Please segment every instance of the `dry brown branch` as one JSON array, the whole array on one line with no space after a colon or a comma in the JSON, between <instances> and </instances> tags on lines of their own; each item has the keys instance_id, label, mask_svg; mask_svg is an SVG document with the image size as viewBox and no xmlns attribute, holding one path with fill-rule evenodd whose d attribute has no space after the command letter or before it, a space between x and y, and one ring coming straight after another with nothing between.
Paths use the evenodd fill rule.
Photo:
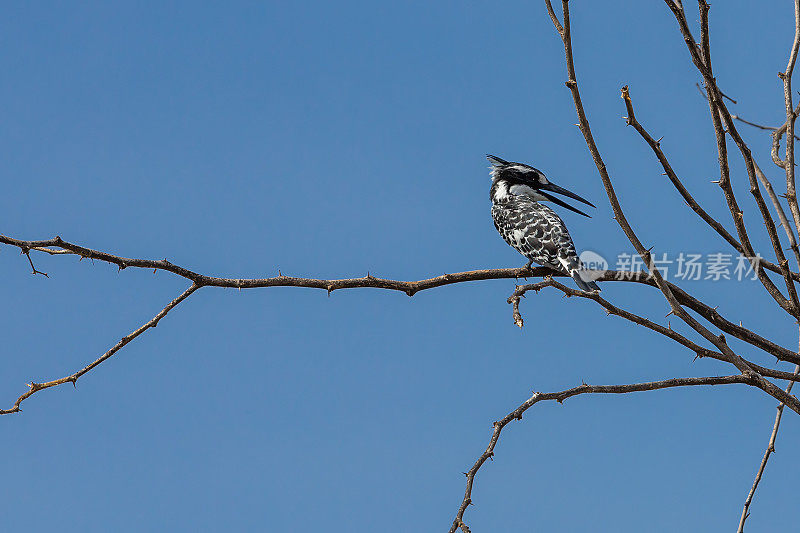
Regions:
<instances>
[{"instance_id":1,"label":"dry brown branch","mask_svg":"<svg viewBox=\"0 0 800 533\"><path fill-rule=\"evenodd\" d=\"M0 409L0 415L15 413L21 411L20 407L22 402L39 391L67 383L76 384L79 378L111 357L122 348L144 332L151 328L155 328L160 320L170 311L187 298L200 287L196 283L192 285L172 301L150 320L129 334L125 336L110 349L84 368L68 376L42 383L32 382L28 383L29 390L20 396L10 409Z\"/></svg>"},{"instance_id":2,"label":"dry brown branch","mask_svg":"<svg viewBox=\"0 0 800 533\"><path fill-rule=\"evenodd\" d=\"M778 74L783 81L786 119L786 138L784 167L786 175L787 191L787 198L794 220L796 231L800 232L800 209L797 198L795 186L795 159L794 154L795 132L795 122L797 117L792 101L792 96L791 80L800 45L800 0L794 0L795 33L793 43L790 51L788 63L785 72Z\"/></svg>"},{"instance_id":3,"label":"dry brown branch","mask_svg":"<svg viewBox=\"0 0 800 533\"><path fill-rule=\"evenodd\" d=\"M464 528L463 516L468 506L472 504L471 494L476 474L483 464L494 455L494 451L503 429L511 422L515 420L522 420L523 415L527 410L540 401L556 400L559 404L571 397L583 394L625 394L634 392L658 390L677 387L723 385L734 384L752 384L753 378L743 375L677 378L658 381L632 384L595 386L585 384L566 390L548 393L534 392L532 396L500 420L493 423L493 431L487 448L476 461L466 474L467 483L464 497L449 532L454 533L460 528Z\"/></svg>"},{"instance_id":4,"label":"dry brown branch","mask_svg":"<svg viewBox=\"0 0 800 533\"><path fill-rule=\"evenodd\" d=\"M546 267L493 269L453 273L416 281L405 281L385 279L368 275L361 278L339 279L334 280L292 277L281 275L269 278L244 279L215 277L195 272L165 260L152 260L124 257L66 242L58 237L40 241L25 241L0 235L0 242L13 246L48 253L65 251L77 256L95 259L115 265L120 269L132 267L167 271L190 280L197 288L209 286L242 289L272 287L301 287L322 289L329 293L335 290L362 288L373 288L399 291L411 296L421 291L457 283L495 279L516 279L528 277L565 276ZM674 284L664 281L680 304L695 312L720 330L758 348L780 360L800 364L800 356L752 331L725 318L717 309L706 304ZM605 271L597 281L629 282L657 286L652 276L611 271ZM50 381L48 386L30 390L20 397L20 402L38 391L71 381L68 376L59 380ZM18 403L9 410L0 410L0 415L17 412ZM784 379L778 375L760 372L763 376ZM522 326L522 316L518 313L517 326ZM101 362L108 357L101 357Z\"/></svg>"},{"instance_id":5,"label":"dry brown branch","mask_svg":"<svg viewBox=\"0 0 800 533\"><path fill-rule=\"evenodd\" d=\"M33 250L45 247L60 246L62 250L83 257L95 259L116 265L121 269L129 267L169 271L199 285L241 289L271 287L302 287L326 290L330 293L335 290L358 288L374 288L400 291L412 296L420 291L457 283L497 279L516 279L528 277L565 276L560 272L556 272L546 267L491 269L452 273L417 281L402 281L379 278L369 275L361 278L339 279L334 280L292 277L281 275L269 278L221 278L198 273L164 260L152 260L122 257L64 241L58 237L41 241L25 241L0 235L0 243ZM732 322L721 315L717 309L704 303L676 285L665 282L680 303L700 315L722 331L761 349L781 360L800 364L800 358L795 352L780 346L750 330ZM597 281L633 282L657 287L654 279L648 275L611 271L605 271Z\"/></svg>"},{"instance_id":6,"label":"dry brown branch","mask_svg":"<svg viewBox=\"0 0 800 533\"><path fill-rule=\"evenodd\" d=\"M675 297L670 287L654 264L650 250L643 245L624 215L606 167L595 142L583 107L574 66L569 13L569 0L562 0L563 20L560 27L556 25L564 47L568 79L565 84L570 89L578 117L580 129L600 175L617 222L647 267L658 287L670 305L672 313L721 351L744 374L752 377L755 385L777 399L791 404L793 398L781 389L759 375L737 354L729 347L723 335L717 335L701 324L683 308ZM776 301L790 313L795 311L780 293L774 294L770 291ZM559 21L549 0L544 1L552 20ZM785 259L781 265L785 272L787 268ZM752 251L751 247L744 246L746 250ZM764 282L765 287L769 290L769 284ZM777 253L781 251L779 245Z\"/></svg>"},{"instance_id":7,"label":"dry brown branch","mask_svg":"<svg viewBox=\"0 0 800 533\"><path fill-rule=\"evenodd\" d=\"M245 289L250 288L277 287L302 287L322 289L331 292L342 289L357 288L376 288L400 291L412 296L419 291L456 283L494 279L511 279L527 277L538 277L551 274L561 275L546 267L490 269L447 274L419 281L400 281L377 278L370 275L360 278L331 280L291 277L281 275L265 278L221 278L198 273L167 261L124 257L74 244L63 240L57 236L52 239L36 241L26 241L0 235L0 243L32 250L46 249L47 253L54 253L53 246L84 258L94 259L115 265L121 270L130 267L167 271L182 277L202 287L216 287Z\"/></svg>"},{"instance_id":8,"label":"dry brown branch","mask_svg":"<svg viewBox=\"0 0 800 533\"><path fill-rule=\"evenodd\" d=\"M700 47L694 39L688 25L683 9L671 0L665 0L677 21L693 62L704 79L709 103L711 117L717 139L721 177L718 185L723 189L740 240L747 256L756 256L751 243L744 222L742 210L738 206L730 181L727 149L725 138L726 129L738 148L745 163L750 184L750 191L757 204L775 254L782 271L791 301L785 298L766 275L759 277L766 290L785 311L796 318L800 315L800 307L797 303L797 294L775 227L774 222L761 194L750 149L739 134L731 115L724 102L721 92L713 76L709 49ZM703 0L699 0L701 31L701 41L708 43L708 11L711 7Z\"/></svg>"},{"instance_id":9,"label":"dry brown branch","mask_svg":"<svg viewBox=\"0 0 800 533\"><path fill-rule=\"evenodd\" d=\"M513 315L515 323L520 327L523 320L519 306L520 299L528 292L532 291L537 292L547 287L553 287L562 292L565 296L594 301L604 309L608 315L617 316L644 327L671 339L689 349L696 354L696 359L705 357L729 363L733 362L722 353L702 347L674 330L669 326L663 326L630 311L614 305L597 293L585 292L573 289L556 281L549 276L539 282L518 286L507 301L514 306ZM790 381L800 381L800 375L793 373L766 368L746 359L745 362L756 372L762 376ZM795 406L800 407L800 402Z\"/></svg>"},{"instance_id":10,"label":"dry brown branch","mask_svg":"<svg viewBox=\"0 0 800 533\"><path fill-rule=\"evenodd\" d=\"M745 253L741 243L726 230L722 224L705 211L688 191L676 174L660 146L660 141L653 138L639 122L636 118L634 109L628 86L623 86L622 91L622 97L626 105L627 113L626 122L635 129L651 148L656 156L670 181L690 208L708 225L713 229L740 254Z\"/></svg>"},{"instance_id":11,"label":"dry brown branch","mask_svg":"<svg viewBox=\"0 0 800 533\"><path fill-rule=\"evenodd\" d=\"M725 122L729 133L739 148L745 163L750 181L752 193L761 211L765 226L772 242L775 253L783 272L792 305L792 309L785 309L797 318L800 310L793 279L789 275L788 263L783 256L772 220L758 190L758 181L764 184L769 182L757 166L748 147L739 135L732 118L720 96L720 92L712 73L708 43L708 12L710 7L705 0L698 0L703 58L698 58L697 46L692 37L682 8L678 8L674 2L666 0L677 21L693 61L704 78L712 117L718 139L724 141L724 134L719 123L721 117ZM772 159L786 170L787 198L794 221L793 230L788 224L773 190L770 195L774 206L786 230L796 258L800 263L800 257L793 234L800 231L800 211L797 204L794 170L794 124L797 114L792 105L791 77L800 44L800 0L795 0L795 35L786 71L779 74L784 83L785 108L787 117L784 125L773 133ZM768 446L755 481L745 504L738 530L743 530L750 503L771 452ZM786 132L786 161L781 161L778 155L778 145L782 130ZM771 447L778 431L782 407L779 408L770 442ZM720 164L727 166L727 155L720 150ZM785 392L788 396L794 382L790 382ZM770 287L764 286L772 293Z\"/></svg>"},{"instance_id":12,"label":"dry brown branch","mask_svg":"<svg viewBox=\"0 0 800 533\"><path fill-rule=\"evenodd\" d=\"M781 128L784 133L786 127L785 125L778 127L761 124L743 118L739 115L735 114L731 114L732 119L761 130L773 132ZM707 96L704 90L699 83L694 83L703 98L707 100ZM737 101L732 99L723 93L723 96L736 105ZM800 136L795 135L796 139L800 140ZM799 111L795 110L795 114Z\"/></svg>"},{"instance_id":13,"label":"dry brown branch","mask_svg":"<svg viewBox=\"0 0 800 533\"><path fill-rule=\"evenodd\" d=\"M775 443L781 420L785 403L780 402L777 407L777 412L767 447L763 456L753 484L746 499L738 526L737 533L743 533L745 523L749 515L749 508L751 504L756 490L761 480L768 461L771 454L775 452ZM787 394L791 392L794 381L790 381L785 390ZM794 368L794 375L797 376L800 371L800 364Z\"/></svg>"},{"instance_id":14,"label":"dry brown branch","mask_svg":"<svg viewBox=\"0 0 800 533\"><path fill-rule=\"evenodd\" d=\"M716 95L721 102L723 94L712 77L709 23L708 17L710 6L704 0L698 0L700 15L701 39L702 44L701 49L702 56L696 64L703 74L711 78L711 85L706 79L706 94L718 147L720 171L719 185L723 191L738 234L747 255L753 255L754 251L748 237L742 211L739 207L731 184L725 133L721 120L722 115ZM774 223L760 195L757 184L751 174L751 190L761 211L763 220L780 263L796 317L800 309L795 288L789 274L788 265L781 262L783 257L780 242L774 229ZM786 301L764 272L759 278L766 289L781 306L788 312L792 313ZM742 149L743 141L737 142L746 160L749 149ZM680 14L684 21L686 16L681 8ZM697 44L692 49L697 53Z\"/></svg>"},{"instance_id":15,"label":"dry brown branch","mask_svg":"<svg viewBox=\"0 0 800 533\"><path fill-rule=\"evenodd\" d=\"M779 152L780 150L780 142L784 133L785 133L788 127L788 122L784 122L784 124L776 128L764 127L763 129L773 130L772 139L771 157L776 165L781 168L785 168L786 162L780 158ZM800 104L797 105L793 112L793 116L797 116L800 115ZM795 134L795 139L800 141L800 136Z\"/></svg>"},{"instance_id":16,"label":"dry brown branch","mask_svg":"<svg viewBox=\"0 0 800 533\"><path fill-rule=\"evenodd\" d=\"M776 213L779 218L780 224L785 230L790 243L790 247L793 252L798 265L800 265L800 255L793 228L790 224L780 201L770 181L754 159L754 169L761 185L765 188ZM781 130L778 135L778 141L780 134L786 130L786 123L779 128L777 127L766 126L746 120L736 115L731 115L733 119L757 128L770 131ZM679 180L676 182L670 177L678 190L693 210L697 210L693 204L694 200L685 190ZM722 228L723 233L716 228L713 228L727 241L739 250L742 247L738 241L731 241L732 237L729 233ZM714 227L714 223L719 223L709 216L710 220L706 220L707 213L705 215L698 213L708 224ZM777 155L779 148L779 142L773 142L773 157L777 159ZM697 82L696 86L700 91L702 96L708 103L708 96ZM797 278L794 274L794 272L790 272L791 278L797 282ZM675 173L665 167L668 176ZM800 111L800 107L795 109L795 115ZM777 269L767 268L775 272L781 272ZM782 167L783 161L775 161ZM796 134L795 139L800 139ZM697 208L702 209L698 204ZM662 165L666 164L662 161Z\"/></svg>"},{"instance_id":17,"label":"dry brown branch","mask_svg":"<svg viewBox=\"0 0 800 533\"><path fill-rule=\"evenodd\" d=\"M781 225L784 229L797 264L800 268L800 252L793 228L788 219L776 193L771 183L757 163L754 160L754 165L757 176L762 185L765 189L772 203Z\"/></svg>"}]
</instances>

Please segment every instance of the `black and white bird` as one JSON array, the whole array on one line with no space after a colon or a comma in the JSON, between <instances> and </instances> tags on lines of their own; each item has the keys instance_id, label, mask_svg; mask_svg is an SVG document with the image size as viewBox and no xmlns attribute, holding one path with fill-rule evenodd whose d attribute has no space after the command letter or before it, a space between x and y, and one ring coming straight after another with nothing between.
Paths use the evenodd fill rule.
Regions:
<instances>
[{"instance_id":1,"label":"black and white bird","mask_svg":"<svg viewBox=\"0 0 800 533\"><path fill-rule=\"evenodd\" d=\"M594 281L581 277L583 270L571 237L564 223L556 213L541 202L549 201L585 216L590 216L547 192L558 193L595 207L591 202L572 192L550 182L541 171L528 165L507 161L492 155L486 155L492 165L491 170L492 185L490 191L492 217L496 228L506 242L528 259L527 268L534 262L569 274L582 291L600 291L599 287Z\"/></svg>"}]
</instances>

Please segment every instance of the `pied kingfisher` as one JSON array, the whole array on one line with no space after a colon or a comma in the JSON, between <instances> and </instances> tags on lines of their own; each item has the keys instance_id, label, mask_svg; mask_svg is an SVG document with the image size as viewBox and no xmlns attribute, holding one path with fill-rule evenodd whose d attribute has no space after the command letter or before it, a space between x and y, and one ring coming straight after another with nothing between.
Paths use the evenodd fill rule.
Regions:
<instances>
[{"instance_id":1,"label":"pied kingfisher","mask_svg":"<svg viewBox=\"0 0 800 533\"><path fill-rule=\"evenodd\" d=\"M550 182L541 171L528 165L506 161L496 156L486 155L492 165L491 170L492 185L490 191L494 225L505 241L528 259L527 268L534 262L569 274L582 291L600 291L599 287L594 281L581 277L582 268L574 245L565 224L554 211L539 202L550 201L587 217L590 216L544 191L559 193L594 207L590 202L576 194Z\"/></svg>"}]
</instances>

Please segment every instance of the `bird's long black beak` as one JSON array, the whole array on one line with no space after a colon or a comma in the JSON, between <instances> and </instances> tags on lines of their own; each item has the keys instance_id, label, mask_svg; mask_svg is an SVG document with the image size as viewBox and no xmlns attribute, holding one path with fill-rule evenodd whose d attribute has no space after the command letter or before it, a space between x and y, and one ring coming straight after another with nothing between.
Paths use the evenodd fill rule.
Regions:
<instances>
[{"instance_id":1,"label":"bird's long black beak","mask_svg":"<svg viewBox=\"0 0 800 533\"><path fill-rule=\"evenodd\" d=\"M549 182L548 184L539 186L538 188L540 193L554 203L587 217L591 216L582 211L551 195L543 192L545 190L560 194L579 201L592 207L596 206L584 198L564 188Z\"/></svg>"}]
</instances>

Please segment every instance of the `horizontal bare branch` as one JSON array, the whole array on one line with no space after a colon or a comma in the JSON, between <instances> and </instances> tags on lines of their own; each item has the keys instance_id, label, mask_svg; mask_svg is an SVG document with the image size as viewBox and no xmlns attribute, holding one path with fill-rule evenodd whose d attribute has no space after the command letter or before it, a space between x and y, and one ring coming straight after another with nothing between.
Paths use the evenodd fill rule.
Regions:
<instances>
[{"instance_id":1,"label":"horizontal bare branch","mask_svg":"<svg viewBox=\"0 0 800 533\"><path fill-rule=\"evenodd\" d=\"M117 266L120 270L131 267L166 271L188 279L198 286L246 289L251 288L280 287L299 287L323 289L329 292L342 289L359 288L375 288L401 291L411 296L423 290L457 283L495 279L512 279L550 275L563 275L547 267L487 269L447 274L417 281L402 281L378 278L368 274L361 278L337 279L324 279L302 278L280 275L267 278L224 278L205 275L172 263L167 260L153 260L137 258L128 258L66 242L59 237L47 240L31 241L19 240L0 234L0 243L16 246L23 250L35 250L47 253L59 252L55 247L81 257L103 261Z\"/></svg>"},{"instance_id":2,"label":"horizontal bare branch","mask_svg":"<svg viewBox=\"0 0 800 533\"><path fill-rule=\"evenodd\" d=\"M124 257L66 242L58 237L48 240L26 241L0 235L0 242L26 250L33 250L61 255L65 253L95 259L116 265L120 270L128 267L161 270L173 273L192 281L198 288L208 286L232 288L299 287L323 289L329 292L336 290L358 288L374 288L398 291L411 296L421 291L452 284L475 281L498 279L515 279L533 277L564 277L564 273L551 270L547 267L486 269L454 273L416 281L403 281L379 278L369 275L360 278L330 279L300 278L280 275L275 277L244 279L215 277L198 273L165 260L153 260ZM761 349L779 359L800 364L800 355L776 344L752 331L725 318L714 308L695 298L687 292L675 285L665 281L679 303L694 311L722 331ZM642 271L638 273L606 271L599 276L598 281L633 282L656 287L655 280ZM72 381L68 375L60 381L56 379L49 387ZM29 390L25 398L30 396ZM12 408L9 412L17 412Z\"/></svg>"},{"instance_id":3,"label":"horizontal bare branch","mask_svg":"<svg viewBox=\"0 0 800 533\"><path fill-rule=\"evenodd\" d=\"M64 241L58 237L48 240L26 241L0 235L0 242L23 249L38 250L48 253L54 251L51 247L58 247L57 253L64 251L86 258L91 258L116 265L121 269L129 267L142 268L167 271L188 279L200 286L211 286L231 288L297 287L314 288L329 291L357 288L375 288L400 291L412 296L420 291L457 283L497 279L514 279L545 276L564 277L564 273L555 271L546 267L486 269L453 273L416 281L404 281L379 278L369 275L361 278L331 279L300 278L280 275L275 277L242 279L214 277L198 273L165 260L153 260L122 257ZM681 304L691 309L723 331L755 346L782 360L800 364L800 357L794 352L778 345L745 328L726 319L714 308L700 301L676 285L666 282ZM597 279L601 281L632 282L656 287L655 281L645 273L606 271Z\"/></svg>"}]
</instances>

